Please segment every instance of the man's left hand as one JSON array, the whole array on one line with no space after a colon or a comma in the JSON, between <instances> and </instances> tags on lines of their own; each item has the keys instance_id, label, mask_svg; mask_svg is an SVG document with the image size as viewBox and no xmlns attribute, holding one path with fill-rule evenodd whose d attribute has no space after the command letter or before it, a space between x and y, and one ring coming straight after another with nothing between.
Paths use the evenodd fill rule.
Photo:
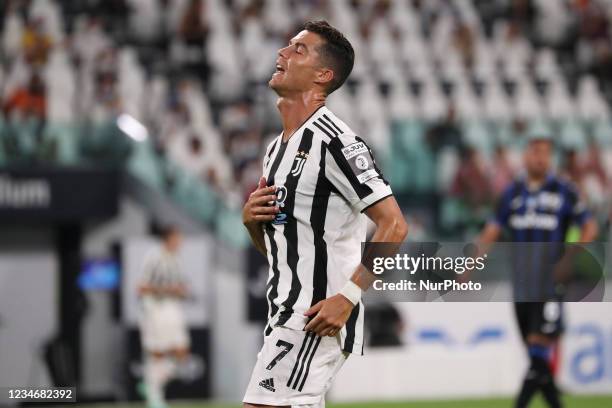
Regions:
<instances>
[{"instance_id":1,"label":"man's left hand","mask_svg":"<svg viewBox=\"0 0 612 408\"><path fill-rule=\"evenodd\" d=\"M316 316L306 325L304 330L313 332L320 336L335 336L345 324L349 317L354 306L347 298L340 294L335 295L322 301L320 301L304 313L307 317Z\"/></svg>"}]
</instances>

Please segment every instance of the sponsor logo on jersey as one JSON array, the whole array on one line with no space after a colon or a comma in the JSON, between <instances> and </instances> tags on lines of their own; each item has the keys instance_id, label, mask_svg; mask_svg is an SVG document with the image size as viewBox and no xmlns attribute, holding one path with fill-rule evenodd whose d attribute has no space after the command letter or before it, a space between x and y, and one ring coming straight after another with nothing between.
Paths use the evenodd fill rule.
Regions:
<instances>
[{"instance_id":1,"label":"sponsor logo on jersey","mask_svg":"<svg viewBox=\"0 0 612 408\"><path fill-rule=\"evenodd\" d=\"M269 379L265 379L259 382L259 386L260 386L272 392L275 392L274 379L272 378L267 378Z\"/></svg>"},{"instance_id":2,"label":"sponsor logo on jersey","mask_svg":"<svg viewBox=\"0 0 612 408\"><path fill-rule=\"evenodd\" d=\"M538 205L540 209L552 211L558 211L561 207L563 203L563 199L561 194L557 193L545 192L541 192L538 196Z\"/></svg>"},{"instance_id":3,"label":"sponsor logo on jersey","mask_svg":"<svg viewBox=\"0 0 612 408\"><path fill-rule=\"evenodd\" d=\"M275 225L285 224L287 221L287 214L283 213L282 211L285 205L284 203L286 199L287 195L287 188L284 186L278 186L276 193L277 198L275 204L277 206L280 208L281 212L278 213L275 218L271 223Z\"/></svg>"},{"instance_id":4,"label":"sponsor logo on jersey","mask_svg":"<svg viewBox=\"0 0 612 408\"><path fill-rule=\"evenodd\" d=\"M370 169L370 170L365 171L362 173L357 175L357 177L360 183L365 183L369 180L373 178L378 176L378 172L374 169Z\"/></svg>"},{"instance_id":5,"label":"sponsor logo on jersey","mask_svg":"<svg viewBox=\"0 0 612 408\"><path fill-rule=\"evenodd\" d=\"M368 149L364 142L355 142L343 148L342 151L343 154L346 159L349 160L354 157L360 154L367 153Z\"/></svg>"},{"instance_id":6,"label":"sponsor logo on jersey","mask_svg":"<svg viewBox=\"0 0 612 408\"><path fill-rule=\"evenodd\" d=\"M360 155L356 157L355 162L356 167L361 170L367 170L369 167L369 162L367 158L363 155Z\"/></svg>"},{"instance_id":7,"label":"sponsor logo on jersey","mask_svg":"<svg viewBox=\"0 0 612 408\"><path fill-rule=\"evenodd\" d=\"M547 214L528 213L523 215L516 214L511 216L509 222L510 226L515 229L539 229L553 231L558 227L559 221L555 215Z\"/></svg>"},{"instance_id":8,"label":"sponsor logo on jersey","mask_svg":"<svg viewBox=\"0 0 612 408\"><path fill-rule=\"evenodd\" d=\"M348 162L353 172L361 184L365 183L369 180L379 175L377 171L374 168L374 164L373 159L367 146L362 142L355 142L343 148L342 152L345 158Z\"/></svg>"}]
</instances>

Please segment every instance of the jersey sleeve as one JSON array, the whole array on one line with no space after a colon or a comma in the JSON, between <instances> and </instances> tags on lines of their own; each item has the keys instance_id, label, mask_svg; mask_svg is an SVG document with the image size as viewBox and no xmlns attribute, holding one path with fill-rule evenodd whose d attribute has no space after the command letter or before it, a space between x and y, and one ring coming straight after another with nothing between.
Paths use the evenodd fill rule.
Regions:
<instances>
[{"instance_id":1,"label":"jersey sleeve","mask_svg":"<svg viewBox=\"0 0 612 408\"><path fill-rule=\"evenodd\" d=\"M371 150L363 140L353 135L341 135L331 139L327 147L327 152L325 160L325 176L330 182L355 210L362 212L372 205L393 194L390 187L377 166Z\"/></svg>"},{"instance_id":2,"label":"jersey sleeve","mask_svg":"<svg viewBox=\"0 0 612 408\"><path fill-rule=\"evenodd\" d=\"M507 227L510 216L510 204L512 200L512 193L515 189L515 187L511 186L502 193L496 206L494 215L489 222L497 225L503 228Z\"/></svg>"},{"instance_id":3,"label":"jersey sleeve","mask_svg":"<svg viewBox=\"0 0 612 408\"><path fill-rule=\"evenodd\" d=\"M159 283L156 274L156 270L158 262L157 258L154 253L151 252L146 255L143 263L141 279L139 284L153 287Z\"/></svg>"},{"instance_id":4,"label":"jersey sleeve","mask_svg":"<svg viewBox=\"0 0 612 408\"><path fill-rule=\"evenodd\" d=\"M569 217L572 223L582 226L583 224L591 218L591 214L586 205L586 204L576 189L570 186L568 189L568 196L569 204L568 202Z\"/></svg>"}]
</instances>

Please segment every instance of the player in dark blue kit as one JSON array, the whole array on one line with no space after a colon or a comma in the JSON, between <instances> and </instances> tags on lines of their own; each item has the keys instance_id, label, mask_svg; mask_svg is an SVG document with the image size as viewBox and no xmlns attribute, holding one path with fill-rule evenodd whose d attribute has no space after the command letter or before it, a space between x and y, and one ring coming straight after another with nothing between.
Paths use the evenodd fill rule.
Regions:
<instances>
[{"instance_id":1,"label":"player in dark blue kit","mask_svg":"<svg viewBox=\"0 0 612 408\"><path fill-rule=\"evenodd\" d=\"M560 251L570 225L578 225L581 229L580 243L592 242L597 234L597 226L573 186L553 173L551 169L553 142L548 138L540 136L530 138L524 153L524 163L526 172L507 188L500 201L495 218L486 225L479 238L479 243L485 246L499 240L505 231L510 241L524 244L518 245L513 271L515 310L519 328L528 351L530 365L516 401L515 407L526 407L535 393L541 390L550 407L561 407L561 402L550 364L552 350L562 332L562 305L557 283L549 261L556 256L549 253ZM559 247L549 244L559 242ZM547 250L549 256L542 256Z\"/></svg>"}]
</instances>

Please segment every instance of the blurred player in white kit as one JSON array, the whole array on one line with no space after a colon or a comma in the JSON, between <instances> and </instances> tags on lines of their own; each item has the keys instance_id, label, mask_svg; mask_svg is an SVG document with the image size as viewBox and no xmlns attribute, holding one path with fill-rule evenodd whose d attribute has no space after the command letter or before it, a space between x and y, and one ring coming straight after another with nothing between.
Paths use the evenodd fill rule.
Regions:
<instances>
[{"instance_id":1,"label":"blurred player in white kit","mask_svg":"<svg viewBox=\"0 0 612 408\"><path fill-rule=\"evenodd\" d=\"M138 290L142 303L142 310L140 322L141 338L145 361L144 368L144 381L147 404L148 408L163 408L167 406L164 395L164 389L169 380L176 375L178 364L186 361L189 355L190 340L183 309L183 304L188 295L187 287L176 258L181 244L182 237L180 231L174 227L168 227L162 231L162 247L155 251L150 252L145 259L143 274Z\"/></svg>"}]
</instances>

